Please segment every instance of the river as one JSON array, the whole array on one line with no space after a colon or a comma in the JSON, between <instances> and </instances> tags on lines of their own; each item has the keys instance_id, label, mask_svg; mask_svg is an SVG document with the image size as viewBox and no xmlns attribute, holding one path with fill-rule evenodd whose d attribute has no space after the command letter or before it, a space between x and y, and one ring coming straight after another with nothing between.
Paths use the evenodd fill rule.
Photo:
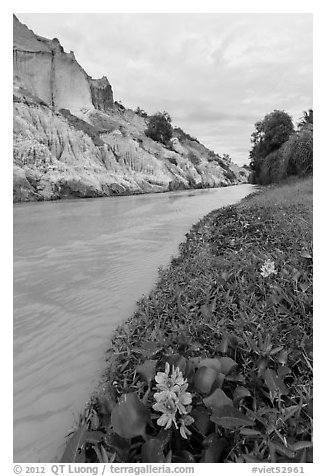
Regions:
<instances>
[{"instance_id":1,"label":"river","mask_svg":"<svg viewBox=\"0 0 326 476\"><path fill-rule=\"evenodd\" d=\"M237 202L253 190L252 184L224 188L124 197L16 204L14 208L14 462L56 462L64 449L64 437L74 426L90 394L96 386L104 369L104 357L112 331L134 312L136 301L150 290L156 280L158 266L167 264L178 251L178 245L192 225L211 210Z\"/></svg>"}]
</instances>

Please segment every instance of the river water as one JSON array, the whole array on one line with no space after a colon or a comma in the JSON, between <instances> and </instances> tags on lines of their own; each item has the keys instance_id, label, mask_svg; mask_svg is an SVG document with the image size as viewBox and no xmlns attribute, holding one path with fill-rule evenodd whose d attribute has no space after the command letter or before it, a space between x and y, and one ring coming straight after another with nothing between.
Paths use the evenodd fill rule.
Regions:
<instances>
[{"instance_id":1,"label":"river water","mask_svg":"<svg viewBox=\"0 0 326 476\"><path fill-rule=\"evenodd\" d=\"M136 301L154 285L159 266L168 264L191 225L211 210L237 202L253 190L252 184L224 188L124 197L17 204L14 208L14 462L56 462L64 449L64 437L75 424L91 392L96 387L104 368L104 354L109 344L110 335L117 325L130 316L134 310Z\"/></svg>"}]
</instances>

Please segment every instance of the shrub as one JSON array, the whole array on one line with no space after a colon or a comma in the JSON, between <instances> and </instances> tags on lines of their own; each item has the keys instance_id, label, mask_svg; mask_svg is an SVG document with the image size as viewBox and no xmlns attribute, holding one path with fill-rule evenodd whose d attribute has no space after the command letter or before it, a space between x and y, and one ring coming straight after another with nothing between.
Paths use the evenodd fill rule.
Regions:
<instances>
[{"instance_id":1,"label":"shrub","mask_svg":"<svg viewBox=\"0 0 326 476\"><path fill-rule=\"evenodd\" d=\"M232 182L236 180L236 176L234 172L233 171L229 169L230 170L224 170L224 175L228 180L232 181Z\"/></svg>"},{"instance_id":2,"label":"shrub","mask_svg":"<svg viewBox=\"0 0 326 476\"><path fill-rule=\"evenodd\" d=\"M115 104L119 109L124 110L126 109L123 104L119 101L115 101Z\"/></svg>"},{"instance_id":3,"label":"shrub","mask_svg":"<svg viewBox=\"0 0 326 476\"><path fill-rule=\"evenodd\" d=\"M313 110L311 109L307 110L309 111L305 111L304 110L303 115L298 123L298 129L301 130L307 128L308 128L311 126L313 126Z\"/></svg>"},{"instance_id":4,"label":"shrub","mask_svg":"<svg viewBox=\"0 0 326 476\"><path fill-rule=\"evenodd\" d=\"M167 157L167 160L172 164L176 166L178 166L177 160L173 157Z\"/></svg>"},{"instance_id":5,"label":"shrub","mask_svg":"<svg viewBox=\"0 0 326 476\"><path fill-rule=\"evenodd\" d=\"M225 164L224 162L218 154L213 151L211 149L208 153L208 157L207 158L208 162L218 162L218 163L221 167L225 168Z\"/></svg>"},{"instance_id":6,"label":"shrub","mask_svg":"<svg viewBox=\"0 0 326 476\"><path fill-rule=\"evenodd\" d=\"M258 179L260 184L265 185L275 182L279 182L283 177L284 179L286 175L281 171L282 154L282 150L280 149L269 154L262 162Z\"/></svg>"},{"instance_id":7,"label":"shrub","mask_svg":"<svg viewBox=\"0 0 326 476\"><path fill-rule=\"evenodd\" d=\"M179 127L175 127L174 130L175 135L179 138L180 142L187 140L192 141L199 143L199 140L195 137L192 136L187 133L182 129Z\"/></svg>"},{"instance_id":8,"label":"shrub","mask_svg":"<svg viewBox=\"0 0 326 476\"><path fill-rule=\"evenodd\" d=\"M304 176L313 172L313 133L311 129L305 128L291 137L282 148L282 159L281 164L283 175L287 176L292 175Z\"/></svg>"},{"instance_id":9,"label":"shrub","mask_svg":"<svg viewBox=\"0 0 326 476\"><path fill-rule=\"evenodd\" d=\"M149 117L148 116L147 112L143 109L142 109L138 106L135 110L134 112L141 117L145 118Z\"/></svg>"},{"instance_id":10,"label":"shrub","mask_svg":"<svg viewBox=\"0 0 326 476\"><path fill-rule=\"evenodd\" d=\"M171 119L170 115L166 112L159 112L149 117L148 127L145 132L146 135L155 141L167 145L172 137L173 129L171 123Z\"/></svg>"},{"instance_id":11,"label":"shrub","mask_svg":"<svg viewBox=\"0 0 326 476\"><path fill-rule=\"evenodd\" d=\"M286 112L278 110L275 110L271 113L266 115L262 121L258 121L255 125L256 129L252 134L251 139L253 146L250 152L250 157L251 161L250 165L253 171L254 180L259 183L259 179L264 160L268 155L277 150L285 143L294 132L294 129L291 117ZM263 173L264 175L268 164L264 166L265 170Z\"/></svg>"},{"instance_id":12,"label":"shrub","mask_svg":"<svg viewBox=\"0 0 326 476\"><path fill-rule=\"evenodd\" d=\"M188 158L194 166L200 165L201 161L199 157L191 151L188 154Z\"/></svg>"}]
</instances>

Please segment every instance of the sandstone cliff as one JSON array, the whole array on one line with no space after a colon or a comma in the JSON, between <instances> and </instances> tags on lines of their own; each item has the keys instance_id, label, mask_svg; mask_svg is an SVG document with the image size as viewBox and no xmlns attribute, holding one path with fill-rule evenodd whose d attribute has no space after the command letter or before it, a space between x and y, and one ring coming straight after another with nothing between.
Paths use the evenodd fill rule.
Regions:
<instances>
[{"instance_id":1,"label":"sandstone cliff","mask_svg":"<svg viewBox=\"0 0 326 476\"><path fill-rule=\"evenodd\" d=\"M36 35L14 17L14 168L14 201L45 200L73 197L91 197L118 194L158 192L185 188L225 186L247 180L246 172L211 151L177 128L169 148L148 138L144 132L147 127L146 119L132 111L114 103L112 89L106 77L99 79L90 78L76 60L72 51L66 54L57 39L49 40Z\"/></svg>"}]
</instances>

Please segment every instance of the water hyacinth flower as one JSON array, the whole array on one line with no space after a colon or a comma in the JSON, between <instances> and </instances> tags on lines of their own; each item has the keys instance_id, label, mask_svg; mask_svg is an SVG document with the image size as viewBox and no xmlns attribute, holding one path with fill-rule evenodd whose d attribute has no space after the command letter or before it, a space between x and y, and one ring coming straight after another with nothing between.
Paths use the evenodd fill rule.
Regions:
<instances>
[{"instance_id":1,"label":"water hyacinth flower","mask_svg":"<svg viewBox=\"0 0 326 476\"><path fill-rule=\"evenodd\" d=\"M175 386L183 385L185 382L181 372L178 367L175 370L173 367L172 371L171 376L169 376L170 370L170 366L168 361L165 366L165 372L158 372L154 379L157 383L157 390L165 390L172 391Z\"/></svg>"},{"instance_id":2,"label":"water hyacinth flower","mask_svg":"<svg viewBox=\"0 0 326 476\"><path fill-rule=\"evenodd\" d=\"M176 428L178 428L176 420L176 416L177 408L175 401L172 399L167 399L164 401L160 401L157 403L153 405L153 409L155 410L163 413L161 417L157 420L157 424L160 426L164 426L165 430L171 427L172 423L174 423Z\"/></svg>"},{"instance_id":3,"label":"water hyacinth flower","mask_svg":"<svg viewBox=\"0 0 326 476\"><path fill-rule=\"evenodd\" d=\"M185 439L187 439L188 436L191 435L191 431L186 427L191 424L194 423L194 418L189 415L185 415L181 417L179 421L180 423L180 432L181 436Z\"/></svg>"},{"instance_id":4,"label":"water hyacinth flower","mask_svg":"<svg viewBox=\"0 0 326 476\"><path fill-rule=\"evenodd\" d=\"M267 259L264 263L261 269L261 271L260 273L264 278L269 276L272 274L277 274L277 272L275 268L275 263L269 259Z\"/></svg>"},{"instance_id":5,"label":"water hyacinth flower","mask_svg":"<svg viewBox=\"0 0 326 476\"><path fill-rule=\"evenodd\" d=\"M190 405L192 401L192 397L190 393L186 391L188 387L188 383L184 383L179 389L177 392L177 401L176 403L179 413L185 415L191 411L191 406L189 410L189 405Z\"/></svg>"},{"instance_id":6,"label":"water hyacinth flower","mask_svg":"<svg viewBox=\"0 0 326 476\"><path fill-rule=\"evenodd\" d=\"M192 398L191 393L187 392L188 386L187 379L184 378L179 368L172 367L171 376L170 373L170 365L166 362L165 372L158 372L155 378L157 383L156 388L158 391L153 395L156 402L153 406L154 410L162 413L162 416L157 420L157 424L167 429L171 427L173 422L177 429L180 422L180 432L184 439L191 433L185 426L193 423L193 419L188 414L191 410L191 406ZM180 417L177 423L176 419L179 413Z\"/></svg>"}]
</instances>

